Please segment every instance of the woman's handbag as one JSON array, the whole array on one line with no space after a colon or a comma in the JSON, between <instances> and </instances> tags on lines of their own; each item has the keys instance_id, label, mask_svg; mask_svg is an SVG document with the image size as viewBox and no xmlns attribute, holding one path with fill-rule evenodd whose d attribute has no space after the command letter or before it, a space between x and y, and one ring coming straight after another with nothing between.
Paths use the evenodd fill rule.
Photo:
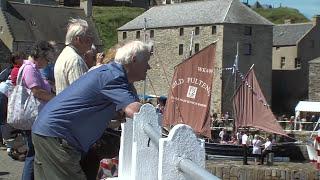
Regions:
<instances>
[{"instance_id":1,"label":"woman's handbag","mask_svg":"<svg viewBox=\"0 0 320 180\"><path fill-rule=\"evenodd\" d=\"M26 65L22 65L19 70L18 76L17 79L17 84L14 88L12 94L9 96L8 105L7 123L13 127L17 129L26 130L31 130L31 128L42 107L44 104L43 102L35 97L34 96L31 90L22 85L22 80L23 70Z\"/></svg>"}]
</instances>

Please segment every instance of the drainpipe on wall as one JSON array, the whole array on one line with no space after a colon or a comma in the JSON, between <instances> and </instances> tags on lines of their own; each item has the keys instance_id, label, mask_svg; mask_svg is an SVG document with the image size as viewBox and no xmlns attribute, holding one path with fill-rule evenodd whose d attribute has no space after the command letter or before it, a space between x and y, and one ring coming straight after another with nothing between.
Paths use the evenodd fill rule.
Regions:
<instances>
[{"instance_id":1,"label":"drainpipe on wall","mask_svg":"<svg viewBox=\"0 0 320 180\"><path fill-rule=\"evenodd\" d=\"M86 16L87 17L91 17L92 15L92 7L93 9L92 4L92 0L88 0L84 1L81 1L80 4L80 8L83 8L85 12Z\"/></svg>"}]
</instances>

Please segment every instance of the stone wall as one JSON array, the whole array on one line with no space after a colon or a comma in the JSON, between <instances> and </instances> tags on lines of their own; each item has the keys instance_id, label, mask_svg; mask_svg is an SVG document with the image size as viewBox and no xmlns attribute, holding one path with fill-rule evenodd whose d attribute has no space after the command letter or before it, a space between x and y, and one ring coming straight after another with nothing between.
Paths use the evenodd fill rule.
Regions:
<instances>
[{"instance_id":1,"label":"stone wall","mask_svg":"<svg viewBox=\"0 0 320 180\"><path fill-rule=\"evenodd\" d=\"M317 60L310 62L309 67L309 100L312 101L320 101L320 58L317 59Z\"/></svg>"},{"instance_id":2,"label":"stone wall","mask_svg":"<svg viewBox=\"0 0 320 180\"><path fill-rule=\"evenodd\" d=\"M314 168L291 168L287 167L267 166L246 166L230 164L213 164L207 163L206 169L213 174L220 178L224 180L319 180L320 176L320 171L318 171Z\"/></svg>"},{"instance_id":3,"label":"stone wall","mask_svg":"<svg viewBox=\"0 0 320 180\"><path fill-rule=\"evenodd\" d=\"M295 64L295 63L297 56L297 46L287 46L283 47L273 47L272 68L274 70L291 70L300 69L300 67L296 67ZM284 57L285 59L285 63L283 67L281 67L281 58Z\"/></svg>"}]
</instances>

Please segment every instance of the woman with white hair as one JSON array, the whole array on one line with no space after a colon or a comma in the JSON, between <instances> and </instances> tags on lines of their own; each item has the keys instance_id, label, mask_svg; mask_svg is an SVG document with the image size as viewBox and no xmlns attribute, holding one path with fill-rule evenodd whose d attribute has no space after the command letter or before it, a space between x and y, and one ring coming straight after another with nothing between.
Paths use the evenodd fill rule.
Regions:
<instances>
[{"instance_id":1,"label":"woman with white hair","mask_svg":"<svg viewBox=\"0 0 320 180\"><path fill-rule=\"evenodd\" d=\"M253 141L252 140L253 149L253 153L255 160L255 164L257 163L261 156L261 149L262 141L261 141L259 136L257 135L255 135Z\"/></svg>"}]
</instances>

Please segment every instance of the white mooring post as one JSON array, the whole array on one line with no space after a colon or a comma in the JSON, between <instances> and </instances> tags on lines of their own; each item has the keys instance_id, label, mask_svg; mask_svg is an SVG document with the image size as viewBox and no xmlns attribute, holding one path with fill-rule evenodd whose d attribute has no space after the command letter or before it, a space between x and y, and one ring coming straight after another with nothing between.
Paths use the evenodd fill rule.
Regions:
<instances>
[{"instance_id":1,"label":"white mooring post","mask_svg":"<svg viewBox=\"0 0 320 180\"><path fill-rule=\"evenodd\" d=\"M179 164L182 159L186 159L190 160L199 166L205 169L205 149L201 146L201 142L197 138L193 132L192 128L187 125L179 124L175 126L171 130L168 137L160 139L159 144L159 167L158 180L180 180L191 179L187 174L181 171Z\"/></svg>"},{"instance_id":2,"label":"white mooring post","mask_svg":"<svg viewBox=\"0 0 320 180\"><path fill-rule=\"evenodd\" d=\"M143 179L153 180L157 180L158 166L158 160L159 156L158 145L153 142L145 132L146 126L150 129L151 127L153 131L153 139L157 139L157 143L161 137L161 133L160 118L153 106L149 104L146 104L141 107L140 112L135 114L132 120L128 119L126 123L122 124L122 133L120 146L119 161L119 175L118 179L142 180Z\"/></svg>"}]
</instances>

